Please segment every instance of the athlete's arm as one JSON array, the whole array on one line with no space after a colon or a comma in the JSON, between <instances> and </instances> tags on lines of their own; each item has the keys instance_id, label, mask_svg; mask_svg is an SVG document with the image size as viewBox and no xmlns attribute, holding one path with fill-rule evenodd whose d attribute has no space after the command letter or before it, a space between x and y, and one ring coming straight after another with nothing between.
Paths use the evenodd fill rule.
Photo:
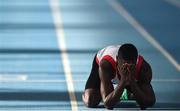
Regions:
<instances>
[{"instance_id":1,"label":"athlete's arm","mask_svg":"<svg viewBox=\"0 0 180 111\"><path fill-rule=\"evenodd\" d=\"M140 106L142 108L150 107L150 106L154 105L155 101L156 101L154 92L152 86L151 87L152 71L150 65L144 60L142 67L143 65L143 67L141 72L143 76L140 78L142 78L142 82L139 84L138 85L135 81L135 79L131 79L130 85L133 93L137 102Z\"/></svg>"},{"instance_id":2,"label":"athlete's arm","mask_svg":"<svg viewBox=\"0 0 180 111\"><path fill-rule=\"evenodd\" d=\"M102 60L100 64L99 71L99 75L101 82L100 90L101 94L104 104L104 106L108 109L113 109L114 105L118 102L120 101L120 97L122 93L125 86L125 82L124 81L120 81L115 89L114 89L112 84L111 82L113 71L113 69L111 63L106 60Z\"/></svg>"}]
</instances>

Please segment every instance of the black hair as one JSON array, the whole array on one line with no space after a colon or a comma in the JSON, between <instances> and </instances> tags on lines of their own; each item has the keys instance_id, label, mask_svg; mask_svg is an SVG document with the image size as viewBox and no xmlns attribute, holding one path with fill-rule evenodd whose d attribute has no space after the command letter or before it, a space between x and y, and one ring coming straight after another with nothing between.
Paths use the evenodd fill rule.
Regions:
<instances>
[{"instance_id":1,"label":"black hair","mask_svg":"<svg viewBox=\"0 0 180 111\"><path fill-rule=\"evenodd\" d=\"M124 44L119 48L118 53L118 57L120 57L125 60L130 61L128 60L132 61L130 60L135 61L137 60L138 53L137 49L133 44L127 43L125 44Z\"/></svg>"}]
</instances>

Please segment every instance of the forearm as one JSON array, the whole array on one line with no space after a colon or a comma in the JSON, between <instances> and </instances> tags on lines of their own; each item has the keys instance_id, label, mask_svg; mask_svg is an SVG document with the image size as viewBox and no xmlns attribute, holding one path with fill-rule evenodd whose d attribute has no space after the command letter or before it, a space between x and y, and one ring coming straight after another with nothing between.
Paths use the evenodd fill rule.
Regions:
<instances>
[{"instance_id":1,"label":"forearm","mask_svg":"<svg viewBox=\"0 0 180 111\"><path fill-rule=\"evenodd\" d=\"M112 109L115 104L120 101L120 98L122 94L123 90L125 86L125 83L122 81L121 81L114 90L115 91L113 91L105 97L104 102L105 107L109 109Z\"/></svg>"},{"instance_id":2,"label":"forearm","mask_svg":"<svg viewBox=\"0 0 180 111\"><path fill-rule=\"evenodd\" d=\"M140 106L141 107L145 107L150 106L150 105L152 101L152 99L151 101L152 97L148 95L144 92L143 92L141 88L140 90L140 88L135 81L132 83L131 82L131 86L130 84L133 94L134 95L137 102Z\"/></svg>"},{"instance_id":3,"label":"forearm","mask_svg":"<svg viewBox=\"0 0 180 111\"><path fill-rule=\"evenodd\" d=\"M130 87L131 85L131 89L134 95L136 100L138 103L138 104L142 104L145 99L146 99L144 95L144 94L139 87L136 82L132 82L134 83L131 83Z\"/></svg>"}]
</instances>

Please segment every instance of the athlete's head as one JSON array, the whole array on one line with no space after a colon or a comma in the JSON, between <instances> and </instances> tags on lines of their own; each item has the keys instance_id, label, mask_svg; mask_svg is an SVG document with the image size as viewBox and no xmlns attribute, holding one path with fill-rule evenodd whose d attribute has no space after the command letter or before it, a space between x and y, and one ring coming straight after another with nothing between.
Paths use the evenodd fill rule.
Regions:
<instances>
[{"instance_id":1,"label":"athlete's head","mask_svg":"<svg viewBox=\"0 0 180 111\"><path fill-rule=\"evenodd\" d=\"M132 44L128 43L124 44L119 48L118 53L117 59L119 68L124 64L128 64L133 65L135 66L138 54L136 47Z\"/></svg>"}]
</instances>

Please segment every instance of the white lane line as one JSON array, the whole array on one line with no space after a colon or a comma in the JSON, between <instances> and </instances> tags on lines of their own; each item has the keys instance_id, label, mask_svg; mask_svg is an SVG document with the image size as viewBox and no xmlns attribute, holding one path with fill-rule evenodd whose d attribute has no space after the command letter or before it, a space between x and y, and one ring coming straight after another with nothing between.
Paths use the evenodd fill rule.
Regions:
<instances>
[{"instance_id":1,"label":"white lane line","mask_svg":"<svg viewBox=\"0 0 180 111\"><path fill-rule=\"evenodd\" d=\"M15 80L20 81L24 81L28 79L28 76L24 74L14 75L4 74L0 74L0 82L3 81L7 81L5 80L11 81Z\"/></svg>"},{"instance_id":2,"label":"white lane line","mask_svg":"<svg viewBox=\"0 0 180 111\"><path fill-rule=\"evenodd\" d=\"M66 49L66 45L65 36L62 24L61 16L60 12L61 13L59 6L60 6L59 1L60 0L49 0L50 2L50 6L51 8L54 21L54 23L56 30L57 37L58 41L58 45L60 50L64 51L65 52L61 54L61 59L62 57L63 64L65 75L67 86L68 87L68 91L70 99L71 107L73 111L78 111L77 99L76 98L74 91L73 81L70 67L70 63L68 57L68 55Z\"/></svg>"},{"instance_id":3,"label":"white lane line","mask_svg":"<svg viewBox=\"0 0 180 111\"><path fill-rule=\"evenodd\" d=\"M175 7L180 8L180 0L164 0L167 2L172 5L177 6Z\"/></svg>"},{"instance_id":4,"label":"white lane line","mask_svg":"<svg viewBox=\"0 0 180 111\"><path fill-rule=\"evenodd\" d=\"M44 80L46 79L42 80L44 79L32 80L23 80L15 79L17 80L13 79L2 79L1 81L0 79L0 83L17 83L15 82L20 83L64 83L68 82L68 83L72 81L63 80ZM152 82L180 82L180 79L153 79ZM83 80L75 79L77 80L73 80L73 83L85 83L86 81L87 80Z\"/></svg>"},{"instance_id":5,"label":"white lane line","mask_svg":"<svg viewBox=\"0 0 180 111\"><path fill-rule=\"evenodd\" d=\"M142 36L143 37L152 45L164 55L175 68L180 72L180 66L177 62L163 47L155 40L153 36L148 33L143 27L143 26L140 25L134 17L133 19L133 15L132 17L121 4L121 3L116 0L107 0L114 9L128 21Z\"/></svg>"}]
</instances>

